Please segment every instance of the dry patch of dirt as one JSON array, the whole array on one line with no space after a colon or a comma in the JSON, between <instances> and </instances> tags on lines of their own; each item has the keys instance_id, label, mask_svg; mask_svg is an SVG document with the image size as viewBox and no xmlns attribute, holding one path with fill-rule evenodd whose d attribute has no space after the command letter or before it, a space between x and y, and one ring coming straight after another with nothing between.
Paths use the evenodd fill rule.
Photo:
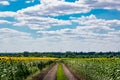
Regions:
<instances>
[{"instance_id":1,"label":"dry patch of dirt","mask_svg":"<svg viewBox=\"0 0 120 80\"><path fill-rule=\"evenodd\" d=\"M43 79L44 80L56 80L56 74L58 66L58 64L56 64L46 75Z\"/></svg>"},{"instance_id":2,"label":"dry patch of dirt","mask_svg":"<svg viewBox=\"0 0 120 80\"><path fill-rule=\"evenodd\" d=\"M56 74L58 66L58 63L57 63L53 65L48 68L47 70L43 71L39 74L32 78L34 79L31 80L56 80ZM66 76L68 80L84 80L86 79L82 79L79 75L74 72L73 71L70 67L63 63L64 64L62 64L65 75Z\"/></svg>"},{"instance_id":3,"label":"dry patch of dirt","mask_svg":"<svg viewBox=\"0 0 120 80\"><path fill-rule=\"evenodd\" d=\"M45 77L49 72L50 71L52 70L50 69L56 68L54 67L58 64L54 64L52 65L51 65L48 69L43 71L39 74L35 76L34 76L32 80L43 80ZM48 80L49 80L49 79L48 78Z\"/></svg>"},{"instance_id":4,"label":"dry patch of dirt","mask_svg":"<svg viewBox=\"0 0 120 80\"><path fill-rule=\"evenodd\" d=\"M63 65L63 69L66 76L68 80L86 80L84 79L83 79L77 74L68 66L65 64L61 64Z\"/></svg>"}]
</instances>

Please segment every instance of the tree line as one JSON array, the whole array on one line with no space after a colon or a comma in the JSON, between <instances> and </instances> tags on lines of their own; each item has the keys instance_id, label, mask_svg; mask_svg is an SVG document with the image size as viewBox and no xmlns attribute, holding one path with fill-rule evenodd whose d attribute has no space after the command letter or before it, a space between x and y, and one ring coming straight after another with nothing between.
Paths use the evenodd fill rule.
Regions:
<instances>
[{"instance_id":1,"label":"tree line","mask_svg":"<svg viewBox=\"0 0 120 80\"><path fill-rule=\"evenodd\" d=\"M25 52L17 53L0 53L0 56L12 56L21 57L19 56L27 57L31 57L29 56L36 57L50 57L65 58L87 58L102 57L108 57L106 58L115 57L120 57L120 52L119 51L117 52L73 52L69 51L65 52L33 52L23 51Z\"/></svg>"}]
</instances>

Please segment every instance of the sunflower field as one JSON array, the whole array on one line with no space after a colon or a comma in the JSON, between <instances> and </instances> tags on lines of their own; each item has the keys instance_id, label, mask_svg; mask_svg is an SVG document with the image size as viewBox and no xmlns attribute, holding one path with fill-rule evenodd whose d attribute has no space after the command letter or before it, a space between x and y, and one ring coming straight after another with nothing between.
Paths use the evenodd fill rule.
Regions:
<instances>
[{"instance_id":1,"label":"sunflower field","mask_svg":"<svg viewBox=\"0 0 120 80\"><path fill-rule=\"evenodd\" d=\"M55 59L56 61L56 58L46 58L32 57L0 57L0 80L24 80L30 75L34 74L35 72L43 70L45 68L54 62Z\"/></svg>"},{"instance_id":2,"label":"sunflower field","mask_svg":"<svg viewBox=\"0 0 120 80\"><path fill-rule=\"evenodd\" d=\"M68 59L63 59L64 63L65 63L73 69L71 70L73 70L79 74L80 76L81 77L86 80L120 80L120 58L70 58Z\"/></svg>"}]
</instances>

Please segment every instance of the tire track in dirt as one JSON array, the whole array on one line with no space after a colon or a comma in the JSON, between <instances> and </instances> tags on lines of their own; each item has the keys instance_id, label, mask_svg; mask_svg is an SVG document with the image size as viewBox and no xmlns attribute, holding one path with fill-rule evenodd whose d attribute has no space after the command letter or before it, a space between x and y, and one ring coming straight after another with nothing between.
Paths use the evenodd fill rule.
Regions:
<instances>
[{"instance_id":1,"label":"tire track in dirt","mask_svg":"<svg viewBox=\"0 0 120 80\"><path fill-rule=\"evenodd\" d=\"M56 74L58 66L58 64L56 64L45 76L43 79L44 80L56 80Z\"/></svg>"},{"instance_id":2,"label":"tire track in dirt","mask_svg":"<svg viewBox=\"0 0 120 80\"><path fill-rule=\"evenodd\" d=\"M56 80L56 75L58 67L58 63L56 63L56 64L47 69L46 71L41 73L33 78L32 80ZM70 70L68 66L63 63L62 64L63 68L62 66L65 76L67 77L67 80L85 80L83 79L82 79L76 76L77 75L73 73L72 70Z\"/></svg>"},{"instance_id":3,"label":"tire track in dirt","mask_svg":"<svg viewBox=\"0 0 120 80\"><path fill-rule=\"evenodd\" d=\"M47 75L49 71L54 68L57 64L52 64L49 68L41 72L37 75L32 78L32 80L43 80L46 75L46 73ZM55 76L56 76L56 75L55 74ZM48 80L49 80L49 79L48 78Z\"/></svg>"},{"instance_id":4,"label":"tire track in dirt","mask_svg":"<svg viewBox=\"0 0 120 80\"><path fill-rule=\"evenodd\" d=\"M65 64L61 64L63 65L63 69L66 77L67 77L68 80L83 80L81 79L80 79L74 76L72 72L68 69L68 66L67 68Z\"/></svg>"}]
</instances>

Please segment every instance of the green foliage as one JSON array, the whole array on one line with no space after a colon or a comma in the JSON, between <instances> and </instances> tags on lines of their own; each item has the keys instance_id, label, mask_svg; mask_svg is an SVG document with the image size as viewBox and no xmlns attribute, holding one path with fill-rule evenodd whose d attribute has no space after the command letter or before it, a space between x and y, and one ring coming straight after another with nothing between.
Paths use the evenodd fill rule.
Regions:
<instances>
[{"instance_id":1,"label":"green foliage","mask_svg":"<svg viewBox=\"0 0 120 80\"><path fill-rule=\"evenodd\" d=\"M8 60L10 61L4 60L0 60L0 80L25 80L29 75L33 74L39 70L43 70L44 67L45 69L45 67L50 65L50 64L54 62L52 61L47 60L49 61L20 61Z\"/></svg>"},{"instance_id":2,"label":"green foliage","mask_svg":"<svg viewBox=\"0 0 120 80\"><path fill-rule=\"evenodd\" d=\"M63 53L64 52L28 52L26 51L22 53L0 53L0 56L18 56L16 57L21 56L27 57L30 56L34 57L32 56L39 57L50 57L65 58L89 58L104 57L110 58L113 57L120 57L120 52L72 52L68 51Z\"/></svg>"},{"instance_id":3,"label":"green foliage","mask_svg":"<svg viewBox=\"0 0 120 80\"><path fill-rule=\"evenodd\" d=\"M64 62L74 69L76 72L82 76L87 80L120 80L120 59L116 58L95 58L94 60L94 58L78 59L74 59L70 58L72 59L64 59Z\"/></svg>"},{"instance_id":4,"label":"green foliage","mask_svg":"<svg viewBox=\"0 0 120 80\"><path fill-rule=\"evenodd\" d=\"M30 71L29 71L27 66L25 66L27 65L23 63L19 63L17 66L17 70L15 74L15 76L17 80L21 80L21 77L23 79L27 78L28 75L30 75Z\"/></svg>"},{"instance_id":5,"label":"green foliage","mask_svg":"<svg viewBox=\"0 0 120 80\"><path fill-rule=\"evenodd\" d=\"M57 75L57 80L67 80L67 79L64 73L61 62L58 66Z\"/></svg>"}]
</instances>

